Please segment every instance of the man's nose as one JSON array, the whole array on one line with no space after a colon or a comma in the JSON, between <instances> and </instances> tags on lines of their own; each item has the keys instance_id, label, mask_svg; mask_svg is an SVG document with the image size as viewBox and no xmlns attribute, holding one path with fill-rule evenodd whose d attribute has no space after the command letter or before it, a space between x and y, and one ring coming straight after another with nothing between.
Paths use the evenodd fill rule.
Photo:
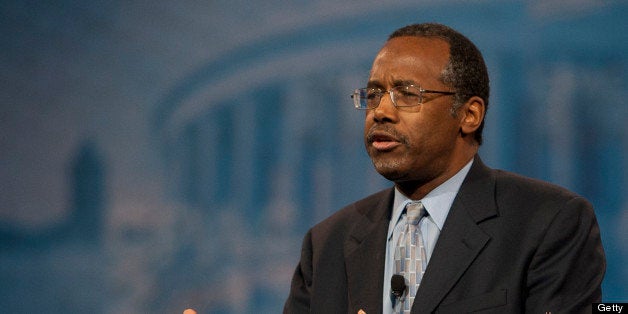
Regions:
<instances>
[{"instance_id":1,"label":"man's nose","mask_svg":"<svg viewBox=\"0 0 628 314\"><path fill-rule=\"evenodd\" d=\"M373 109L373 117L375 121L380 122L393 122L397 121L397 116L398 112L392 101L391 94L388 92L381 96L379 105Z\"/></svg>"}]
</instances>

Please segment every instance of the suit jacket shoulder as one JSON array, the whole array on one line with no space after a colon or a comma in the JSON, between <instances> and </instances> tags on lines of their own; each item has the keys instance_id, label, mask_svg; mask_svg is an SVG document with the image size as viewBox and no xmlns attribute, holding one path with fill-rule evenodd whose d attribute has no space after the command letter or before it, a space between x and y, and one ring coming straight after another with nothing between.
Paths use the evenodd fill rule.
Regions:
<instances>
[{"instance_id":1,"label":"suit jacket shoulder","mask_svg":"<svg viewBox=\"0 0 628 314\"><path fill-rule=\"evenodd\" d=\"M531 201L537 200L544 201L567 201L576 198L585 198L563 187L547 182L519 175L514 173L501 170L491 170L494 175L496 183L496 196L511 197L521 199L527 199Z\"/></svg>"},{"instance_id":2,"label":"suit jacket shoulder","mask_svg":"<svg viewBox=\"0 0 628 314\"><path fill-rule=\"evenodd\" d=\"M310 229L304 238L300 261L293 276L290 294L284 308L284 313L331 313L350 312L357 313L360 309L369 313L381 312L385 246L387 227L394 194L392 188L376 193L343 208Z\"/></svg>"},{"instance_id":3,"label":"suit jacket shoulder","mask_svg":"<svg viewBox=\"0 0 628 314\"><path fill-rule=\"evenodd\" d=\"M312 235L316 235L315 243L323 240L321 237L333 238L344 237L353 230L357 226L361 226L360 221L375 223L382 220L390 220L390 211L393 201L394 191L391 187L368 196L344 207L311 228Z\"/></svg>"},{"instance_id":4,"label":"suit jacket shoulder","mask_svg":"<svg viewBox=\"0 0 628 314\"><path fill-rule=\"evenodd\" d=\"M487 313L534 312L550 312L581 313L601 298L600 285L604 274L605 262L596 219L591 204L580 196L556 185L504 171L487 168L477 156L474 164L462 185L453 203L416 297L417 313L438 312L453 313L461 310L470 311L484 309Z\"/></svg>"}]
</instances>

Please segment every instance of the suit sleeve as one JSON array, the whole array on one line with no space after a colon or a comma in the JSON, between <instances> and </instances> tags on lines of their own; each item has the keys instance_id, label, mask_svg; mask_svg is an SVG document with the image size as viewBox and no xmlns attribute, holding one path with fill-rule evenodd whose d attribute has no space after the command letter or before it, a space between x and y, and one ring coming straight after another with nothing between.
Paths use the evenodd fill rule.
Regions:
<instances>
[{"instance_id":1,"label":"suit sleeve","mask_svg":"<svg viewBox=\"0 0 628 314\"><path fill-rule=\"evenodd\" d=\"M531 262L527 278L528 294L526 300L526 313L591 313L591 302L601 302L601 283L605 272L606 264L600 236L600 232L591 203L582 198L577 197L568 201L552 220Z\"/></svg>"},{"instance_id":2,"label":"suit sleeve","mask_svg":"<svg viewBox=\"0 0 628 314\"><path fill-rule=\"evenodd\" d=\"M292 279L290 293L284 306L283 313L285 314L302 313L310 313L310 304L313 272L312 263L312 254L311 229L305 236L303 241L300 260L297 266Z\"/></svg>"}]
</instances>

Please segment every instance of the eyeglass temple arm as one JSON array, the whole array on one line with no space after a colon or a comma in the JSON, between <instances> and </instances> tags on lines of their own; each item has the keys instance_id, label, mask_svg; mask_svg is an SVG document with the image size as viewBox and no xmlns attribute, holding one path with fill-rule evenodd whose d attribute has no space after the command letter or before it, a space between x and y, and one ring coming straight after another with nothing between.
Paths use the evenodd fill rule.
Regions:
<instances>
[{"instance_id":1,"label":"eyeglass temple arm","mask_svg":"<svg viewBox=\"0 0 628 314\"><path fill-rule=\"evenodd\" d=\"M424 93L434 93L450 95L456 94L456 92L446 91L429 90L421 89L421 92Z\"/></svg>"}]
</instances>

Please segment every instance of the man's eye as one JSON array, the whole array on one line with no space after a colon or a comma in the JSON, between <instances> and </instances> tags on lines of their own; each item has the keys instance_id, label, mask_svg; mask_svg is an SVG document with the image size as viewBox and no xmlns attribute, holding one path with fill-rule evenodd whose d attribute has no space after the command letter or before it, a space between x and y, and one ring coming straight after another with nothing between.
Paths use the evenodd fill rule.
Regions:
<instances>
[{"instance_id":1,"label":"man's eye","mask_svg":"<svg viewBox=\"0 0 628 314\"><path fill-rule=\"evenodd\" d=\"M367 92L367 99L375 99L381 97L382 93L380 90L370 90L368 91Z\"/></svg>"},{"instance_id":2,"label":"man's eye","mask_svg":"<svg viewBox=\"0 0 628 314\"><path fill-rule=\"evenodd\" d=\"M418 97L418 94L414 92L405 90L404 90L400 92L402 97Z\"/></svg>"},{"instance_id":3,"label":"man's eye","mask_svg":"<svg viewBox=\"0 0 628 314\"><path fill-rule=\"evenodd\" d=\"M418 91L417 91L412 88L407 87L403 87L396 90L400 97L418 97L419 95Z\"/></svg>"}]
</instances>

